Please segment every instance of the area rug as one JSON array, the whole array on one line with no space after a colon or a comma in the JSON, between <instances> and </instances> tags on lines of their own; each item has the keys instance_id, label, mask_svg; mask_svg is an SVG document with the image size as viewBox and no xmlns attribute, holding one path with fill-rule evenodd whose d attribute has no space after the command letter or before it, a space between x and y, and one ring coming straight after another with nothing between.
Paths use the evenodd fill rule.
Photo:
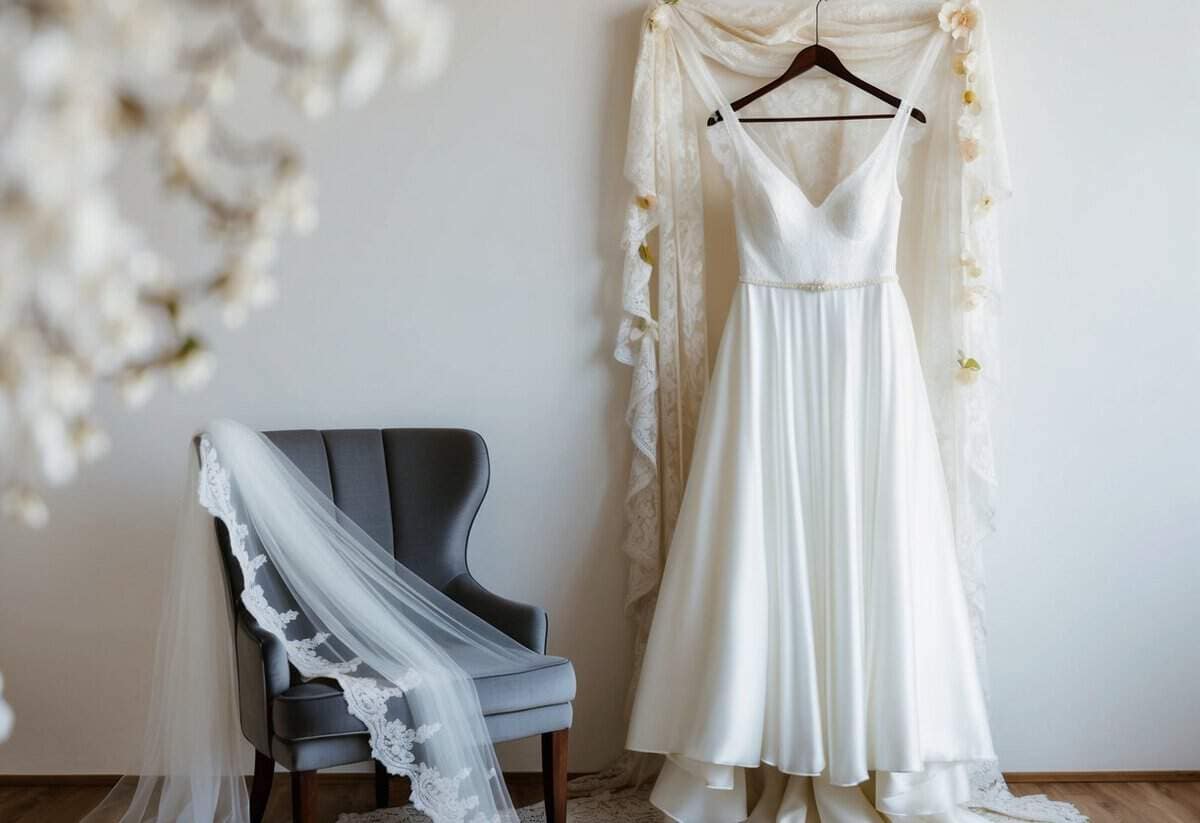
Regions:
<instances>
[{"instance_id":1,"label":"area rug","mask_svg":"<svg viewBox=\"0 0 1200 823\"><path fill-rule=\"evenodd\" d=\"M612 823L617 820L626 823L663 823L665 817L648 802L649 788L637 791L614 791L569 800L569 823ZM340 816L337 823L429 823L429 818L409 807L384 809L365 813L347 813ZM518 810L521 823L546 823L544 804L538 803Z\"/></svg>"}]
</instances>

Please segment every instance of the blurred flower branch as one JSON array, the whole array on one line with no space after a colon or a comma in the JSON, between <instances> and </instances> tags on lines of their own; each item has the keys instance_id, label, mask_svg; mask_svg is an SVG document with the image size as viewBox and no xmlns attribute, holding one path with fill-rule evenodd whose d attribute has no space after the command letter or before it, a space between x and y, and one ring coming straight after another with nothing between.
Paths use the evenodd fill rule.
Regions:
<instances>
[{"instance_id":1,"label":"blurred flower branch","mask_svg":"<svg viewBox=\"0 0 1200 823\"><path fill-rule=\"evenodd\" d=\"M164 382L185 390L205 383L215 364L198 317L201 306L216 305L226 325L235 326L276 298L280 286L271 271L281 237L309 232L316 226L315 185L295 147L284 136L242 137L231 102L247 62L262 62L274 74L276 92L312 118L369 100L389 76L414 85L435 76L443 61L449 25L443 9L426 0L27 0L0 5L0 57L4 87L0 105L0 510L35 527L49 515L40 489L70 482L80 465L104 455L110 442L94 410L100 386L111 385L129 407L141 406ZM187 271L186 261L170 259L157 248L151 231L122 213L113 176L118 165L141 163L173 195L199 209L217 264L207 271Z\"/></svg>"}]
</instances>

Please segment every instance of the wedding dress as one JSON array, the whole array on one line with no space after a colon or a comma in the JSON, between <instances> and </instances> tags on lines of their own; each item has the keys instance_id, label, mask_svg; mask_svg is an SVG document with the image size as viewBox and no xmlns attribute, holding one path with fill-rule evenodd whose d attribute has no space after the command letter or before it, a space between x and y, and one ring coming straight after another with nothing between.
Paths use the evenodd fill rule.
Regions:
<instances>
[{"instance_id":1,"label":"wedding dress","mask_svg":"<svg viewBox=\"0 0 1200 823\"><path fill-rule=\"evenodd\" d=\"M689 823L773 822L859 823L895 818L950 822L982 819L967 809L970 765L995 759L956 554L946 485L910 315L897 279L897 247L902 204L897 168L916 90L930 67L930 48L881 140L861 163L820 200L814 200L748 132L711 81L724 121L708 130L715 153L731 182L741 274L702 409L690 473L668 557L632 715L627 747L668 756L650 799L673 819ZM707 72L692 53L692 76Z\"/></svg>"}]
</instances>

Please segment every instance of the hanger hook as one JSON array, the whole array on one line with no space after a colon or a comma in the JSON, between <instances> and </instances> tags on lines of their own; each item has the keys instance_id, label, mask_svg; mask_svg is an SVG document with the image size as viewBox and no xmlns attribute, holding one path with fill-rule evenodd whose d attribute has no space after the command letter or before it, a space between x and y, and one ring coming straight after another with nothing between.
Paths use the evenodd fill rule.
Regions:
<instances>
[{"instance_id":1,"label":"hanger hook","mask_svg":"<svg viewBox=\"0 0 1200 823\"><path fill-rule=\"evenodd\" d=\"M817 1L814 7L814 45L819 43L819 10L821 3L825 0L817 0Z\"/></svg>"}]
</instances>

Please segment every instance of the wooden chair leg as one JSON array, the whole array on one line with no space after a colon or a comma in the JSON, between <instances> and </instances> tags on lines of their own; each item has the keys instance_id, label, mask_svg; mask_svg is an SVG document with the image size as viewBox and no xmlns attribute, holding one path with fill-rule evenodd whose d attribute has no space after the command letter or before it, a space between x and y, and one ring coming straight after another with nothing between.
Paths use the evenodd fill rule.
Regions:
<instances>
[{"instance_id":1,"label":"wooden chair leg","mask_svg":"<svg viewBox=\"0 0 1200 823\"><path fill-rule=\"evenodd\" d=\"M411 781L407 778L402 777L395 780L399 783L399 790L393 794L394 798L393 807L403 807L408 805L411 800Z\"/></svg>"},{"instance_id":2,"label":"wooden chair leg","mask_svg":"<svg viewBox=\"0 0 1200 823\"><path fill-rule=\"evenodd\" d=\"M292 803L293 811L293 823L317 823L317 807L318 793L317 770L291 772Z\"/></svg>"},{"instance_id":3,"label":"wooden chair leg","mask_svg":"<svg viewBox=\"0 0 1200 823\"><path fill-rule=\"evenodd\" d=\"M388 808L390 804L390 776L383 764L375 761L375 805L376 809L381 809Z\"/></svg>"},{"instance_id":4,"label":"wooden chair leg","mask_svg":"<svg viewBox=\"0 0 1200 823\"><path fill-rule=\"evenodd\" d=\"M547 823L567 823L567 781L568 729L542 734L542 757L544 792Z\"/></svg>"},{"instance_id":5,"label":"wooden chair leg","mask_svg":"<svg viewBox=\"0 0 1200 823\"><path fill-rule=\"evenodd\" d=\"M250 817L251 823L262 823L270 796L275 772L275 761L271 757L256 750L254 773L250 797Z\"/></svg>"}]
</instances>

